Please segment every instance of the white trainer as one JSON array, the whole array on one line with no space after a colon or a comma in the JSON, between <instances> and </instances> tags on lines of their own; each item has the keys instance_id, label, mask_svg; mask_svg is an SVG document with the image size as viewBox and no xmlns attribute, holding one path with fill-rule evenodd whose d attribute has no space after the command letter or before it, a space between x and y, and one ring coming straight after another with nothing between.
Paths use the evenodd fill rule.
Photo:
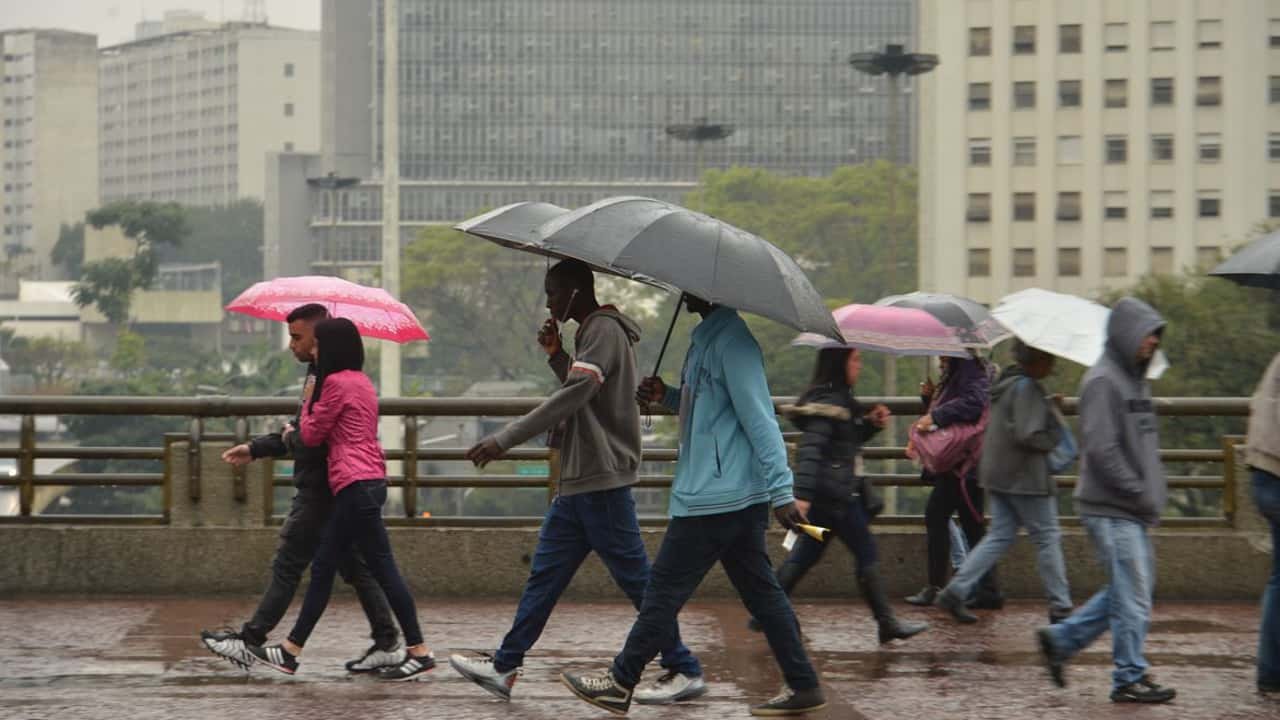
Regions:
<instances>
[{"instance_id":1,"label":"white trainer","mask_svg":"<svg viewBox=\"0 0 1280 720\"><path fill-rule=\"evenodd\" d=\"M511 692L519 674L519 668L515 668L505 672L498 672L494 666L494 659L490 656L471 657L455 654L450 656L449 661L452 668L460 674L501 699L509 701L511 697Z\"/></svg>"},{"instance_id":2,"label":"white trainer","mask_svg":"<svg viewBox=\"0 0 1280 720\"><path fill-rule=\"evenodd\" d=\"M667 672L652 683L646 684L636 689L633 696L634 701L639 704L663 705L696 698L706 694L708 689L702 677L674 672Z\"/></svg>"}]
</instances>

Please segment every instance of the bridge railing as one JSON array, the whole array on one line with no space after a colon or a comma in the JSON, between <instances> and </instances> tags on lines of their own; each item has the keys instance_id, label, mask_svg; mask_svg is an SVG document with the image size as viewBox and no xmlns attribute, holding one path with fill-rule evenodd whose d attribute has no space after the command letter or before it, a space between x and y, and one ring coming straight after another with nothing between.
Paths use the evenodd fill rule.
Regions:
<instances>
[{"instance_id":1,"label":"bridge railing","mask_svg":"<svg viewBox=\"0 0 1280 720\"><path fill-rule=\"evenodd\" d=\"M179 447L186 456L181 483L187 501L200 502L206 468L201 451L210 446L225 447L248 439L251 418L291 415L296 409L296 400L284 398L12 396L0 398L0 416L19 416L17 443L0 446L0 459L16 460L16 470L9 478L0 473L0 491L17 488L17 513L0 516L0 522L111 523L166 524L174 501L174 453ZM421 420L445 417L513 418L536 407L541 398L396 398L380 402L382 415L402 417L401 449L388 449L386 458L403 470L388 477L390 487L402 489L399 517L389 518L395 524L450 525L528 525L538 517L425 516L419 505L419 491L446 488L538 488L553 496L559 473L557 452L546 448L520 447L509 452L506 459L547 463L545 475L506 474L494 472L462 474L423 472L429 463L464 460L464 447L421 447L419 432ZM47 416L161 416L185 419L187 430L155 438L161 445L142 447L68 447L37 440L36 417ZM1235 447L1243 438L1229 434L1214 448L1171 448L1160 451L1165 463L1210 463L1222 468L1219 473L1168 476L1170 488L1221 492L1220 512L1214 517L1170 517L1168 524L1201 526L1230 525L1235 511ZM61 514L54 512L33 512L37 489L66 487L159 488L162 496L159 513L119 515ZM1159 398L1155 400L1161 417L1240 417L1248 415L1248 398ZM163 467L160 472L35 472L39 460L88 461L150 461ZM924 486L917 472L869 472L877 487L906 489ZM264 522L271 523L276 514L274 488L288 487L292 481L272 470L264 491ZM865 403L885 402L896 416L916 416L924 410L917 398L864 398ZM904 460L903 447L870 446L863 453L867 461ZM232 493L236 502L248 502L250 492L244 467L231 472ZM645 464L674 462L675 448L645 448ZM671 482L670 474L648 473L641 475L639 488L668 488ZM232 432L206 432L206 425L214 419L229 419ZM893 515L881 518L881 522L920 522L920 515ZM1074 487L1076 477L1063 476L1056 479L1061 490ZM1075 414L1075 400L1065 402L1066 414ZM668 414L666 410L654 407L653 415ZM793 399L775 398L776 405Z\"/></svg>"}]
</instances>

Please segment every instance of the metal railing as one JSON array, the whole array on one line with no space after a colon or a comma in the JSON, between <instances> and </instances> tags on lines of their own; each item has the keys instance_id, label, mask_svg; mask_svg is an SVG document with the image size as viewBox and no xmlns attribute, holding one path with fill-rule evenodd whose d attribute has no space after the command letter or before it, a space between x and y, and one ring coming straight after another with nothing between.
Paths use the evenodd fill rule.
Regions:
<instances>
[{"instance_id":1,"label":"metal railing","mask_svg":"<svg viewBox=\"0 0 1280 720\"><path fill-rule=\"evenodd\" d=\"M201 447L205 443L227 444L248 440L251 417L292 415L297 401L288 398L11 396L0 398L0 415L21 416L17 446L0 446L0 458L17 459L17 475L0 478L0 487L18 487L19 514L0 517L0 523L22 522L167 524L172 501L170 445L186 441L188 499L198 501L202 493ZM552 497L558 477L557 452L544 448L516 448L505 455L508 460L545 462L549 465L546 477L504 474L422 474L422 463L464 460L466 448L419 448L418 428L420 418L453 417L517 417L534 408L542 398L399 398L380 401L380 413L403 418L403 449L386 450L386 459L402 463L404 473L387 478L391 487L403 489L403 517L387 519L397 524L485 526L530 524L536 517L421 516L418 507L418 490L442 488L543 488ZM51 415L170 416L188 419L187 432L164 434L162 447L61 447L37 443L35 417ZM156 515L45 515L32 513L37 488L72 486L162 488L162 513ZM1164 462L1220 463L1223 470L1219 475L1170 475L1169 488L1219 490L1222 494L1222 515L1214 518L1166 518L1173 525L1227 525L1235 513L1234 445L1242 440L1237 436L1225 436L1220 447L1212 449L1162 449ZM1156 398L1158 413L1164 417L1239 417L1248 415L1248 398ZM163 472L35 473L35 462L40 459L81 460L149 460L163 463ZM926 486L916 473L868 473L878 487L914 488ZM924 410L918 398L865 398L863 402L887 404L895 415L916 415ZM863 451L866 460L904 460L903 447L869 446ZM290 478L273 475L267 489L265 522L272 522L274 488L291 486ZM232 473L233 497L241 503L249 498L243 467ZM673 462L677 452L672 448L646 448L644 462ZM666 489L672 483L670 474L644 474L637 486ZM230 417L234 430L230 433L205 433L206 420ZM920 516L882 516L880 522L920 522ZM1058 477L1059 488L1074 487L1075 477ZM1066 400L1065 412L1075 414L1075 399ZM663 408L653 408L653 414L670 414ZM794 399L775 398L775 406Z\"/></svg>"}]
</instances>

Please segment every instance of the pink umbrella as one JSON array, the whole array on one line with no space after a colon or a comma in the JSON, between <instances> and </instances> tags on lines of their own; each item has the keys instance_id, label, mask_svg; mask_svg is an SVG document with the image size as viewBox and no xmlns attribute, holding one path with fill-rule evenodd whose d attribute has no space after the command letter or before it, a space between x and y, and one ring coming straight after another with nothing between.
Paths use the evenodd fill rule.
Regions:
<instances>
[{"instance_id":1,"label":"pink umbrella","mask_svg":"<svg viewBox=\"0 0 1280 720\"><path fill-rule=\"evenodd\" d=\"M845 339L844 346L898 355L968 357L968 351L955 330L924 310L891 306L852 304L836 309L832 314ZM792 345L824 348L843 346L824 336L813 333L802 333L793 340Z\"/></svg>"},{"instance_id":2,"label":"pink umbrella","mask_svg":"<svg viewBox=\"0 0 1280 720\"><path fill-rule=\"evenodd\" d=\"M336 277L326 276L301 276L280 278L256 283L233 300L225 309L263 319L284 321L290 312L303 304L316 303L327 306L331 316L347 318L353 322L363 336L405 343L416 340L428 340L429 336L409 307L395 299L383 289L363 286Z\"/></svg>"}]
</instances>

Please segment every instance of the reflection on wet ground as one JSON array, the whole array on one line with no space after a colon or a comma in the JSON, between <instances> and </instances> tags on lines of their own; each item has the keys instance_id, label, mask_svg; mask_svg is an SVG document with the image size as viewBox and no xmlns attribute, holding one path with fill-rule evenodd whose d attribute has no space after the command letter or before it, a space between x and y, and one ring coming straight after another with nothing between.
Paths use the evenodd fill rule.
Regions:
<instances>
[{"instance_id":1,"label":"reflection on wet ground","mask_svg":"<svg viewBox=\"0 0 1280 720\"><path fill-rule=\"evenodd\" d=\"M532 651L511 703L499 702L443 666L423 682L388 685L346 674L341 663L365 649L367 629L354 599L340 596L316 630L298 675L291 679L260 666L246 673L208 654L197 641L198 630L238 623L252 611L255 598L29 598L0 600L0 717L32 720L221 718L284 710L297 717L545 718L552 720L609 717L572 698L557 680L562 668L604 668L624 640L635 612L623 603L564 603L553 617L540 644ZM917 639L880 647L865 607L851 602L798 602L807 645L823 676L831 704L814 718L1034 718L1038 720L1127 718L1136 711L1146 718L1211 719L1280 718L1280 698L1261 697L1253 689L1258 606L1159 604L1147 650L1159 682L1177 687L1180 696L1172 705L1137 709L1109 703L1109 637L1079 656L1068 669L1068 688L1056 689L1048 683L1031 637L1045 614L1038 603L1016 602L970 626L953 625L938 612L901 606L902 616L930 620L935 627ZM697 702L666 708L634 706L630 715L641 718L746 718L748 704L769 698L782 684L763 637L746 630L746 614L738 604L717 601L693 603L681 616L682 635L704 663L711 692ZM514 601L424 600L419 605L428 640L442 660L451 651L488 651L502 638L514 610Z\"/></svg>"}]
</instances>

